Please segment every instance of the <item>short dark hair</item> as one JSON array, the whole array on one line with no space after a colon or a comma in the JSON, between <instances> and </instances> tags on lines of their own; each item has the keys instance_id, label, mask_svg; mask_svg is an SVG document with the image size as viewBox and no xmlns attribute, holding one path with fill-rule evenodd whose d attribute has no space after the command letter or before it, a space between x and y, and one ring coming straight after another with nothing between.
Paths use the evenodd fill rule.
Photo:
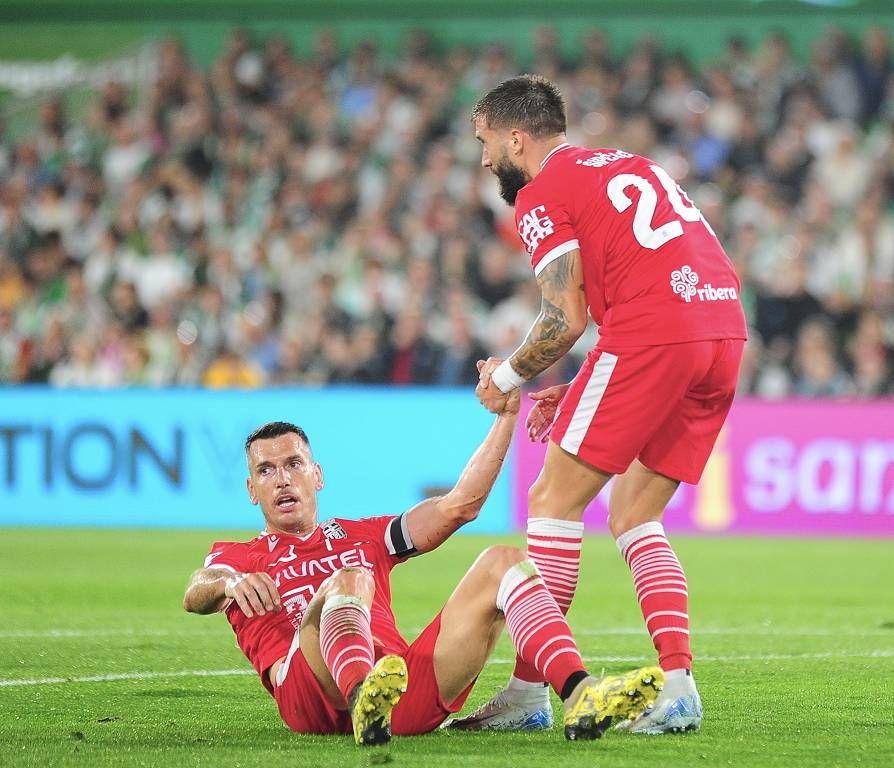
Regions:
<instances>
[{"instance_id":1,"label":"short dark hair","mask_svg":"<svg viewBox=\"0 0 894 768\"><path fill-rule=\"evenodd\" d=\"M566 132L566 122L564 100L557 86L541 75L525 74L504 81L483 96L476 104L471 115L471 120L483 119L486 126L493 129L520 128L537 139L544 139Z\"/></svg>"},{"instance_id":2,"label":"short dark hair","mask_svg":"<svg viewBox=\"0 0 894 768\"><path fill-rule=\"evenodd\" d=\"M246 439L244 448L247 455L253 442L264 439L270 439L292 433L298 435L301 440L310 448L310 444L308 436L302 428L289 422L275 421L263 425L251 433Z\"/></svg>"}]
</instances>

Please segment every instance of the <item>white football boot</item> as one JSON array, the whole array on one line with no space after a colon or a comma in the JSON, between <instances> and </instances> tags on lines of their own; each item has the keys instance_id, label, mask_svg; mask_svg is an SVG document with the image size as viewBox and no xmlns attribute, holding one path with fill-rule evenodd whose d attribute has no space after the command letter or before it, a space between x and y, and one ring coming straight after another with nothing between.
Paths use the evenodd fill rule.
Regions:
<instances>
[{"instance_id":1,"label":"white football boot","mask_svg":"<svg viewBox=\"0 0 894 768\"><path fill-rule=\"evenodd\" d=\"M665 683L653 706L634 719L622 721L614 728L631 733L653 735L668 733L679 733L698 730L701 724L703 713L701 701L692 674L684 670L673 670L665 674Z\"/></svg>"},{"instance_id":2,"label":"white football boot","mask_svg":"<svg viewBox=\"0 0 894 768\"><path fill-rule=\"evenodd\" d=\"M441 729L477 731L483 730L500 731L530 731L551 729L553 723L553 715L549 687L545 685L522 684L512 679L507 687L497 692L494 697L467 716L449 719L441 725Z\"/></svg>"}]
</instances>

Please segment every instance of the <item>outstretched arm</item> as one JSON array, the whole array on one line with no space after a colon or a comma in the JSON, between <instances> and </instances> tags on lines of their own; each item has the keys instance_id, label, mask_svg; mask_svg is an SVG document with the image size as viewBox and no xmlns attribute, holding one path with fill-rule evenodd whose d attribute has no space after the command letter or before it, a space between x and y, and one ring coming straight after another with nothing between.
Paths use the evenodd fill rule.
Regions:
<instances>
[{"instance_id":1,"label":"outstretched arm","mask_svg":"<svg viewBox=\"0 0 894 768\"><path fill-rule=\"evenodd\" d=\"M475 519L493 487L505 459L514 431L518 415L519 399L517 391L509 400L505 409L498 415L487 436L470 459L454 487L444 496L434 497L421 502L405 513L405 523L412 543L418 553L428 552L439 546L464 524Z\"/></svg>"},{"instance_id":2,"label":"outstretched arm","mask_svg":"<svg viewBox=\"0 0 894 768\"><path fill-rule=\"evenodd\" d=\"M586 329L588 319L580 250L575 249L551 261L537 276L542 295L541 310L524 341L506 362L492 358L483 366L478 392L479 400L491 411L498 412L505 403L507 394L525 382L537 376L566 354Z\"/></svg>"}]
</instances>

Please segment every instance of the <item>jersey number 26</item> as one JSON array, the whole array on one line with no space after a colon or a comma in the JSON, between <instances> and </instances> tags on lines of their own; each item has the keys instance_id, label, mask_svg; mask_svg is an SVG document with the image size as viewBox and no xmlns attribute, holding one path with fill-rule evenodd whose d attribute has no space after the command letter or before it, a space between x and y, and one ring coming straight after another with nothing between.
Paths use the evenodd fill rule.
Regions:
<instances>
[{"instance_id":1,"label":"jersey number 26","mask_svg":"<svg viewBox=\"0 0 894 768\"><path fill-rule=\"evenodd\" d=\"M642 247L652 250L656 250L667 242L682 235L683 231L682 223L676 218L656 228L651 227L658 200L658 192L651 182L639 175L625 173L612 177L607 186L607 194L617 212L624 212L633 202L626 192L627 187L634 186L640 193L633 221L633 234ZM666 194L668 200L674 210L684 221L691 222L701 221L713 236L714 232L702 214L665 170L656 165L649 165L650 169L654 174Z\"/></svg>"}]
</instances>

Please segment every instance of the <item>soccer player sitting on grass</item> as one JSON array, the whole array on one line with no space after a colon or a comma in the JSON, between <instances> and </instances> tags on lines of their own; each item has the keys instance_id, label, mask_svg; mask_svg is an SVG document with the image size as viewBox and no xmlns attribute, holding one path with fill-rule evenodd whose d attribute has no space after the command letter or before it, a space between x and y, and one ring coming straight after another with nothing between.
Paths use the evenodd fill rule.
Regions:
<instances>
[{"instance_id":1,"label":"soccer player sitting on grass","mask_svg":"<svg viewBox=\"0 0 894 768\"><path fill-rule=\"evenodd\" d=\"M277 421L261 427L246 439L249 497L263 512L266 528L250 542L215 542L202 568L191 577L183 602L186 611L203 614L225 611L240 646L275 699L284 722L298 733L353 734L358 745L383 744L394 734L407 735L430 732L462 706L505 624L519 654L538 670L564 701L565 736L570 739L597 739L616 717L634 717L654 701L663 678L659 668L644 668L624 675L595 678L587 674L564 616L523 551L509 546L491 546L476 559L440 612L411 645L398 633L392 611L389 575L395 565L439 546L464 524L475 519L494 484L510 444L518 413L518 394L514 395L466 466L456 485L444 496L427 499L400 515L352 520L333 518L318 524L316 495L323 487L323 470L313 459L307 435L296 425Z\"/></svg>"}]
</instances>

